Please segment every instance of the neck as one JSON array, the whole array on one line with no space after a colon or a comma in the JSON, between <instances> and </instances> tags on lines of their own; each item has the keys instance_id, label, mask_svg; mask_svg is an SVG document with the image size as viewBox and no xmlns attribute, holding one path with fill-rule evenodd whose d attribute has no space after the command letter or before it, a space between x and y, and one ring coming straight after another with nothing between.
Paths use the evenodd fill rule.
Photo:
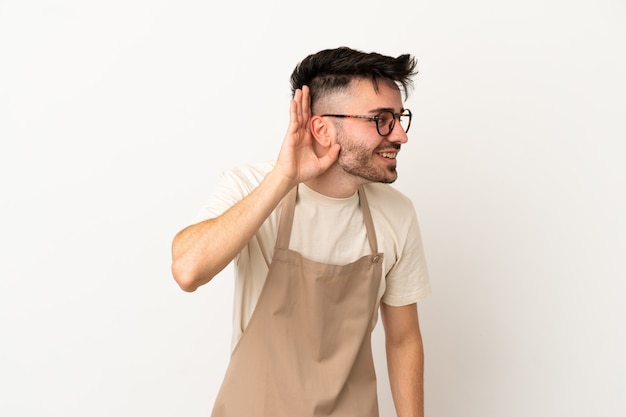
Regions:
<instances>
[{"instance_id":1,"label":"neck","mask_svg":"<svg viewBox=\"0 0 626 417\"><path fill-rule=\"evenodd\" d=\"M361 185L368 182L360 177L356 177L347 173L335 163L331 168L321 175L310 180L305 183L307 186L315 191L328 197L337 198L346 198L354 195Z\"/></svg>"}]
</instances>

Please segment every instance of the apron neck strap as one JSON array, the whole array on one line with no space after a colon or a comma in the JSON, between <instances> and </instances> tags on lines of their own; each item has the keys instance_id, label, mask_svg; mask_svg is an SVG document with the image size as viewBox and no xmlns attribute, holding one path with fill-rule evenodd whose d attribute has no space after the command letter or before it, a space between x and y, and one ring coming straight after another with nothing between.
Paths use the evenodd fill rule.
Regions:
<instances>
[{"instance_id":1,"label":"apron neck strap","mask_svg":"<svg viewBox=\"0 0 626 417\"><path fill-rule=\"evenodd\" d=\"M282 249L288 249L291 235L294 214L298 191L298 185L291 189L283 200L277 236L276 247ZM378 253L378 249L376 235L374 226L369 206L365 194L364 188L362 185L358 191L361 210L363 215L366 232L372 253Z\"/></svg>"},{"instance_id":2,"label":"apron neck strap","mask_svg":"<svg viewBox=\"0 0 626 417\"><path fill-rule=\"evenodd\" d=\"M276 247L282 249L288 249L291 233L296 200L297 200L297 195L298 187L296 184L283 199L280 218L276 243Z\"/></svg>"},{"instance_id":3,"label":"apron neck strap","mask_svg":"<svg viewBox=\"0 0 626 417\"><path fill-rule=\"evenodd\" d=\"M360 205L364 220L367 235L371 250L373 254L378 253L378 249L376 235L374 225L371 214L370 208L366 198L365 191L363 185L359 189L359 193Z\"/></svg>"}]
</instances>

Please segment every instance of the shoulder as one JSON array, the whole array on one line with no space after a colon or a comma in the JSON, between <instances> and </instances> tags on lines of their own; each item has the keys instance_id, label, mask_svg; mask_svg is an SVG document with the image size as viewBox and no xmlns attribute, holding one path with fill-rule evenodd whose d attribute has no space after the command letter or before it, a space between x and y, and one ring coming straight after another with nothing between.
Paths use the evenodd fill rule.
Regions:
<instances>
[{"instance_id":1,"label":"shoulder","mask_svg":"<svg viewBox=\"0 0 626 417\"><path fill-rule=\"evenodd\" d=\"M378 210L383 212L390 211L394 212L401 211L414 211L414 207L412 201L404 194L388 184L376 183L369 183L364 186L366 196L369 204Z\"/></svg>"},{"instance_id":2,"label":"shoulder","mask_svg":"<svg viewBox=\"0 0 626 417\"><path fill-rule=\"evenodd\" d=\"M258 186L265 176L270 172L274 165L274 162L262 162L230 168L222 172L220 182L237 186L245 193L251 191Z\"/></svg>"},{"instance_id":3,"label":"shoulder","mask_svg":"<svg viewBox=\"0 0 626 417\"><path fill-rule=\"evenodd\" d=\"M270 162L240 166L222 171L218 181L214 186L212 191L208 199L196 217L196 221L217 217L253 191L257 187L274 165Z\"/></svg>"},{"instance_id":4,"label":"shoulder","mask_svg":"<svg viewBox=\"0 0 626 417\"><path fill-rule=\"evenodd\" d=\"M398 243L402 243L411 235L417 233L417 218L414 206L411 200L404 194L391 186L387 184L372 183L365 186L365 193L372 215L375 224L383 237L390 238Z\"/></svg>"}]
</instances>

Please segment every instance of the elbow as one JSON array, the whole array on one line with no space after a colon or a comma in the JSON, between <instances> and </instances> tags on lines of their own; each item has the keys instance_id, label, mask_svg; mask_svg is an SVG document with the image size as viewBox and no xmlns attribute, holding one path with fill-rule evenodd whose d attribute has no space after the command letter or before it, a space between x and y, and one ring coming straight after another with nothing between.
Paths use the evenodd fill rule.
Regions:
<instances>
[{"instance_id":1,"label":"elbow","mask_svg":"<svg viewBox=\"0 0 626 417\"><path fill-rule=\"evenodd\" d=\"M174 279L181 289L186 292L193 292L200 286L209 280L202 281L199 276L194 270L183 263L179 261L173 261L171 268L172 274Z\"/></svg>"},{"instance_id":2,"label":"elbow","mask_svg":"<svg viewBox=\"0 0 626 417\"><path fill-rule=\"evenodd\" d=\"M201 286L209 282L219 271L215 269L211 258L204 253L198 256L198 251L188 251L187 245L181 244L178 235L174 240L172 247L172 255L171 272L174 279L181 289L186 292L194 292Z\"/></svg>"}]
</instances>

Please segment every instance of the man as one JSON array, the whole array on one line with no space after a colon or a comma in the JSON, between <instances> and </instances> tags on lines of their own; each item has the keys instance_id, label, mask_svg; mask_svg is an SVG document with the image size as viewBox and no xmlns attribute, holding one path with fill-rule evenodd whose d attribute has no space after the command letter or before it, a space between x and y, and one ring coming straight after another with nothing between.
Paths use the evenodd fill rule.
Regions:
<instances>
[{"instance_id":1,"label":"man","mask_svg":"<svg viewBox=\"0 0 626 417\"><path fill-rule=\"evenodd\" d=\"M173 276L184 291L193 291L209 281L234 259L236 269L233 353L213 410L212 417L292 417L325 416L376 417L378 409L370 336L380 310L385 333L388 370L395 408L399 417L423 416L423 350L416 303L431 292L417 220L410 200L388 185L396 179L396 158L410 126L411 112L402 105L415 74L416 60L407 54L396 58L342 47L318 52L305 58L295 69L291 78L293 96L288 129L276 161L227 171L204 212L203 220L180 231L173 241Z\"/></svg>"}]
</instances>

